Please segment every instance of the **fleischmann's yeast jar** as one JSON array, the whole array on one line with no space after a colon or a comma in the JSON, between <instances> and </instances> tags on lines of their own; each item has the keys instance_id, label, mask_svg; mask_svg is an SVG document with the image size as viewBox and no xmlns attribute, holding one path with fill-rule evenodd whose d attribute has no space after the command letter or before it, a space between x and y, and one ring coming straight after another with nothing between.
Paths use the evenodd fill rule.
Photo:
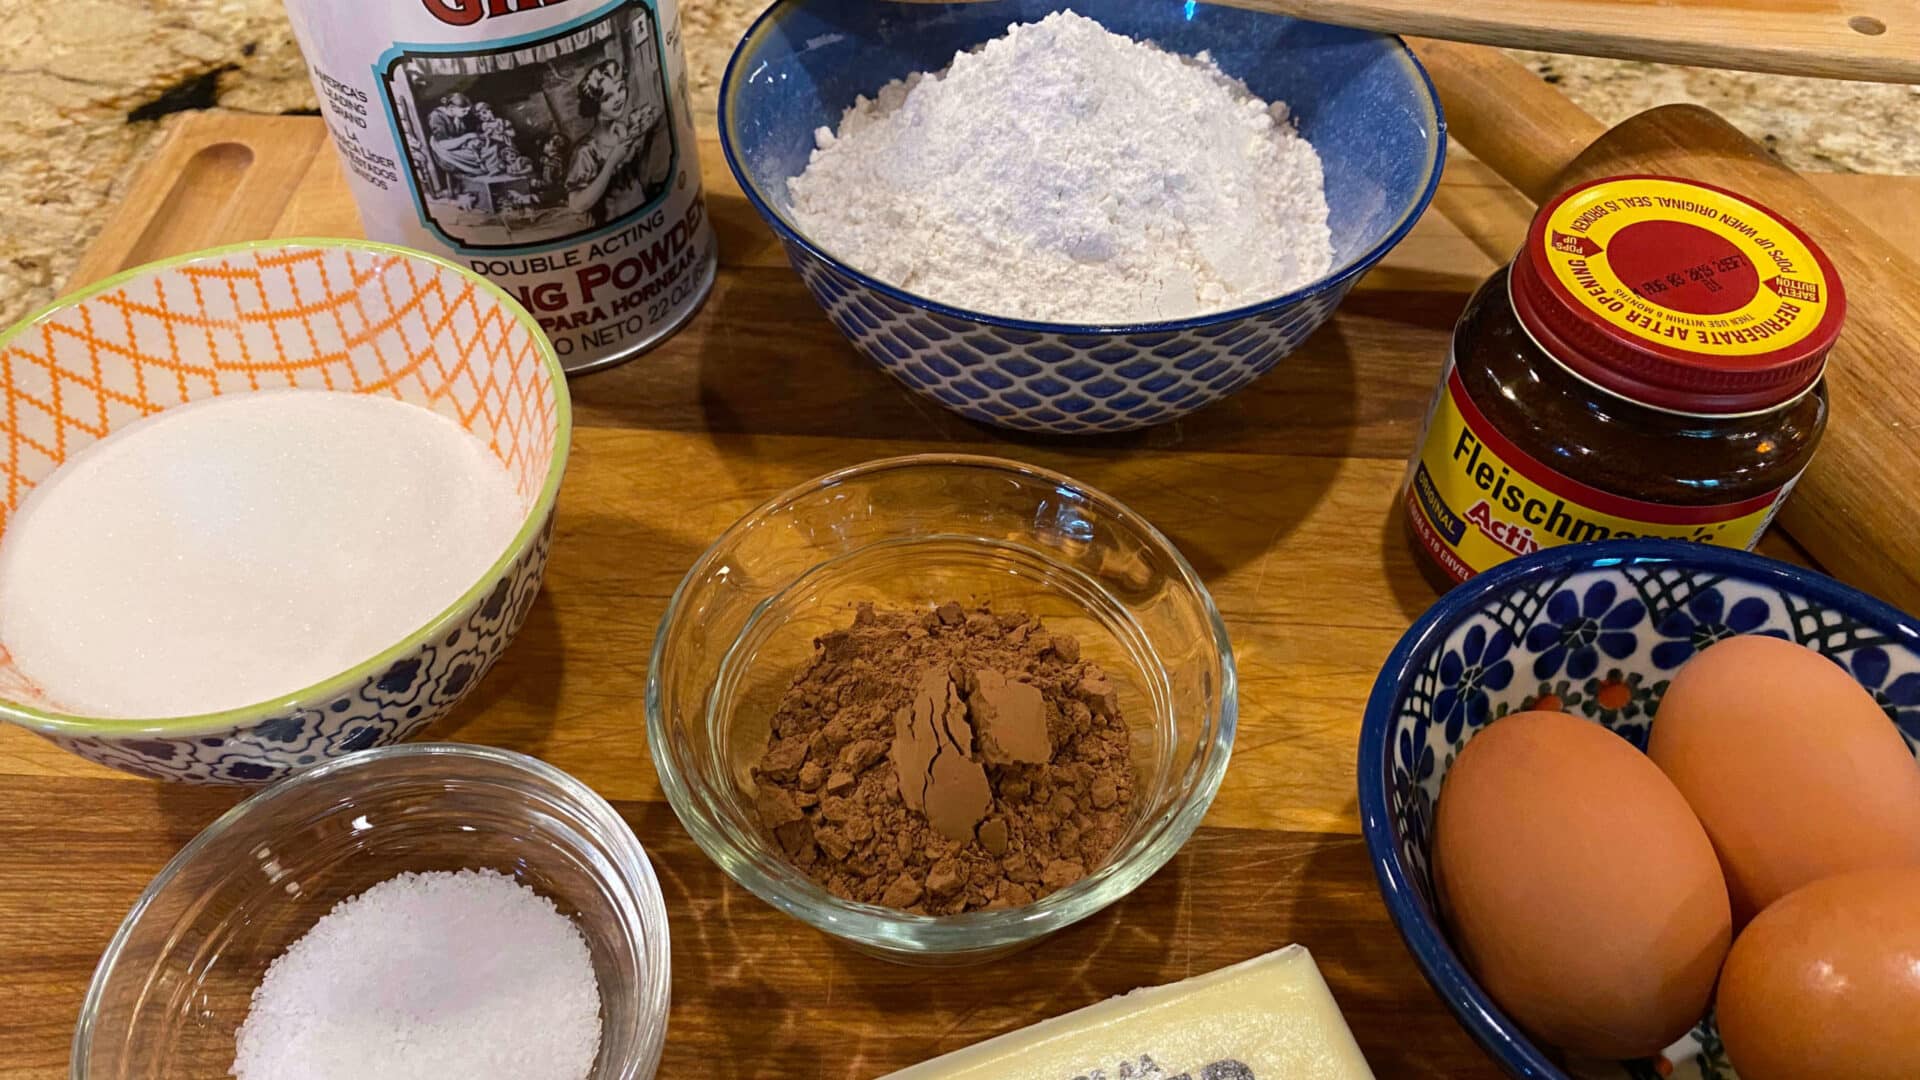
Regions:
<instances>
[{"instance_id":1,"label":"fleischmann's yeast jar","mask_svg":"<svg viewBox=\"0 0 1920 1080\"><path fill-rule=\"evenodd\" d=\"M676 0L286 0L291 20L370 237L448 256L498 282L538 318L570 373L624 361L664 339L692 315L711 288L716 268L715 240L704 207Z\"/></svg>"},{"instance_id":2,"label":"fleischmann's yeast jar","mask_svg":"<svg viewBox=\"0 0 1920 1080\"><path fill-rule=\"evenodd\" d=\"M1451 356L1408 471L1401 503L1410 539L1438 585L1452 585L1513 557L1567 543L1649 535L1748 549L1758 541L1813 455L1828 415L1822 372L1845 315L1845 295L1831 261L1802 231L1762 206L1729 191L1681 179L1622 175L1573 188L1540 208L1521 252L1476 292L1455 329Z\"/></svg>"}]
</instances>

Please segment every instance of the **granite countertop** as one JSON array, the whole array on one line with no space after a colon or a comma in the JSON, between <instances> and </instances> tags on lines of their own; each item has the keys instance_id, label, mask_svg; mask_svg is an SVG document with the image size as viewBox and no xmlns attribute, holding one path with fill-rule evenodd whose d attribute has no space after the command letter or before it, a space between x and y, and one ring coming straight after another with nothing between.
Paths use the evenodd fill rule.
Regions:
<instances>
[{"instance_id":1,"label":"granite countertop","mask_svg":"<svg viewBox=\"0 0 1920 1080\"><path fill-rule=\"evenodd\" d=\"M128 177L173 112L213 106L266 113L309 112L315 103L279 0L64 0L56 4L22 5L0 24L0 95L11 104L0 116L0 327L48 301L63 287L77 255L98 231ZM1516 54L1590 112L1611 123L1656 104L1684 101L1708 105L1775 150L1789 164L1805 170L1920 173L1920 87L1833 82L1531 53ZM683 33L697 108L710 112L726 57L765 0L682 0Z\"/></svg>"}]
</instances>

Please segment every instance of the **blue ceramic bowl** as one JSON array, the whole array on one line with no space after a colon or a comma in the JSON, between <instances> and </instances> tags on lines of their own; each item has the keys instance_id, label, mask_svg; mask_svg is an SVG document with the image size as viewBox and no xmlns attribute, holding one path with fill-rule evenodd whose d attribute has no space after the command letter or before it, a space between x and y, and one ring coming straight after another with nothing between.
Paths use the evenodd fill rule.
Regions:
<instances>
[{"instance_id":1,"label":"blue ceramic bowl","mask_svg":"<svg viewBox=\"0 0 1920 1080\"><path fill-rule=\"evenodd\" d=\"M1065 433L1120 431L1160 423L1199 409L1243 387L1295 348L1325 322L1356 279L1408 233L1436 190L1445 154L1445 130L1434 88L1406 45L1394 37L1226 7L1164 0L1018 0L946 5L903 4L884 0L778 0L749 30L731 58L721 90L718 122L727 159L744 193L781 238L791 262L834 323L862 352L910 387L974 420L1027 431ZM920 298L867 276L812 244L788 218L787 182L808 164L816 127L836 127L845 108L896 78L946 67L955 54L1005 34L1009 23L1033 21L1061 8L1075 10L1119 32L1186 55L1209 50L1221 67L1266 100L1284 100L1324 164L1336 269L1317 283L1254 306L1185 320L1123 326L1040 323L984 315Z\"/></svg>"},{"instance_id":2,"label":"blue ceramic bowl","mask_svg":"<svg viewBox=\"0 0 1920 1080\"><path fill-rule=\"evenodd\" d=\"M1676 541L1630 540L1564 546L1508 563L1450 592L1411 627L1386 661L1366 708L1359 751L1359 807L1365 835L1387 908L1426 976L1474 1037L1514 1076L1527 1078L1600 1077L1652 1080L1670 1075L1658 1061L1565 1062L1529 1040L1477 985L1445 938L1435 913L1429 858L1434 807L1447 771L1466 742L1491 719L1533 707L1558 708L1605 725L1644 749L1654 713L1673 673L1697 652L1731 635L1760 633L1783 637L1817 649L1845 668L1876 697L1913 749L1920 755L1920 621L1818 573L1742 552ZM1665 1054L1672 1080L1730 1080L1734 1077L1709 1016Z\"/></svg>"}]
</instances>

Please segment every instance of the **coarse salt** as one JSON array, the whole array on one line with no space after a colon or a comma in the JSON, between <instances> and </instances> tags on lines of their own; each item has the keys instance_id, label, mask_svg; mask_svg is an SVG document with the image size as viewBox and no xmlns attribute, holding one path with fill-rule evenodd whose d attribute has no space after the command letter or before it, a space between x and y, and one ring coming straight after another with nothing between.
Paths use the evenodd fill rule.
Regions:
<instances>
[{"instance_id":1,"label":"coarse salt","mask_svg":"<svg viewBox=\"0 0 1920 1080\"><path fill-rule=\"evenodd\" d=\"M423 626L476 584L514 538L525 504L488 446L446 417L392 398L313 390L279 390L223 396L174 408L127 426L77 453L35 488L0 536L0 639L18 667L64 711L111 717L177 717L249 705L302 689L365 662Z\"/></svg>"},{"instance_id":2,"label":"coarse salt","mask_svg":"<svg viewBox=\"0 0 1920 1080\"><path fill-rule=\"evenodd\" d=\"M547 899L506 875L487 870L401 874L335 906L271 965L253 995L251 1008L237 1035L232 1076L247 1080L581 1080L591 1073L601 1034L598 989L587 942L578 928Z\"/></svg>"},{"instance_id":3,"label":"coarse salt","mask_svg":"<svg viewBox=\"0 0 1920 1080\"><path fill-rule=\"evenodd\" d=\"M1285 103L1267 104L1203 53L1189 58L1108 31L1083 15L1061 11L956 57L945 71L896 81L848 109L837 132L820 129L809 166L788 184L793 217L811 240L855 268L929 299L994 315L1060 322L1121 323L1188 317L1268 300L1327 275L1333 258L1321 162L1290 124Z\"/></svg>"}]
</instances>

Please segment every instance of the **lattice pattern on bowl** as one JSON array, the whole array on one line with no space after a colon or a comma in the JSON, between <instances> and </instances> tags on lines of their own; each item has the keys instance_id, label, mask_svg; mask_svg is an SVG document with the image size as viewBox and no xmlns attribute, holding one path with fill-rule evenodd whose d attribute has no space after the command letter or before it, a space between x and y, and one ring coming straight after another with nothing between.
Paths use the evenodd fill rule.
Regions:
<instances>
[{"instance_id":1,"label":"lattice pattern on bowl","mask_svg":"<svg viewBox=\"0 0 1920 1080\"><path fill-rule=\"evenodd\" d=\"M214 717L151 722L95 722L63 715L0 648L0 712L86 757L145 775L201 781L261 782L345 752L403 739L449 709L488 669L522 622L541 581L567 427L566 389L549 347L531 320L491 284L450 264L397 248L344 240L241 245L136 269L59 303L0 336L0 532L34 488L69 457L122 426L190 401L266 389L307 388L384 395L443 414L485 441L513 479L527 522L498 571L405 648L294 699Z\"/></svg>"},{"instance_id":2,"label":"lattice pattern on bowl","mask_svg":"<svg viewBox=\"0 0 1920 1080\"><path fill-rule=\"evenodd\" d=\"M913 389L976 421L1029 431L1071 434L1125 431L1173 419L1237 392L1305 342L1332 314L1351 286L1350 280L1276 309L1186 329L1133 333L1061 333L1028 331L963 319L918 307L864 284L798 245L787 243L788 258L831 321L862 353Z\"/></svg>"},{"instance_id":3,"label":"lattice pattern on bowl","mask_svg":"<svg viewBox=\"0 0 1920 1080\"><path fill-rule=\"evenodd\" d=\"M386 395L443 413L488 442L530 507L551 463L557 404L536 337L475 280L452 268L395 251L355 247L253 246L132 273L21 325L0 343L1 473L0 530L34 485L79 450L125 424L186 402L242 391L292 386Z\"/></svg>"}]
</instances>

